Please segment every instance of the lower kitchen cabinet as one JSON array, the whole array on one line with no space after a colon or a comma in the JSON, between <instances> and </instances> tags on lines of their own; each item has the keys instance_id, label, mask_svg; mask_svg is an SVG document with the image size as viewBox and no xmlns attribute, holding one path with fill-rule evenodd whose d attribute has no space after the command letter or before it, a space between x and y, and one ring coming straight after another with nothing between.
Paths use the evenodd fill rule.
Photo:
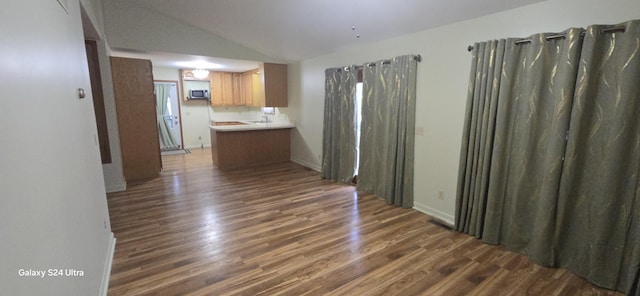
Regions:
<instances>
[{"instance_id":1,"label":"lower kitchen cabinet","mask_svg":"<svg viewBox=\"0 0 640 296\"><path fill-rule=\"evenodd\" d=\"M217 131L211 128L211 150L213 163L221 169L233 169L242 168L280 162L285 162L290 160L290 128L277 129L246 130L238 131Z\"/></svg>"}]
</instances>

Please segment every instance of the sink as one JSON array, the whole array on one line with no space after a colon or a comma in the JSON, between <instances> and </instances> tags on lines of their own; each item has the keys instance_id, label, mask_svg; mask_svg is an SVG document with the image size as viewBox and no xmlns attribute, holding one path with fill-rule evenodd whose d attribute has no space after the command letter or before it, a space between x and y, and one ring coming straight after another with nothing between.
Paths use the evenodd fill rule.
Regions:
<instances>
[{"instance_id":1,"label":"sink","mask_svg":"<svg viewBox=\"0 0 640 296\"><path fill-rule=\"evenodd\" d=\"M249 122L247 123L256 124L265 124L270 123L272 122L267 122L259 120L251 120L246 122Z\"/></svg>"}]
</instances>

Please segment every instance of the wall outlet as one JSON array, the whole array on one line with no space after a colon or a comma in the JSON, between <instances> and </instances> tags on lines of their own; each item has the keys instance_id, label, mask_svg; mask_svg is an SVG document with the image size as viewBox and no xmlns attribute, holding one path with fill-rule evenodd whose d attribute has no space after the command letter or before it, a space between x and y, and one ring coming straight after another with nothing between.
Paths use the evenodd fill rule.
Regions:
<instances>
[{"instance_id":1,"label":"wall outlet","mask_svg":"<svg viewBox=\"0 0 640 296\"><path fill-rule=\"evenodd\" d=\"M419 136L420 136L424 135L424 127L418 126L417 128L416 126L415 134Z\"/></svg>"},{"instance_id":2,"label":"wall outlet","mask_svg":"<svg viewBox=\"0 0 640 296\"><path fill-rule=\"evenodd\" d=\"M439 191L438 194L438 199L440 200L444 200L444 191Z\"/></svg>"}]
</instances>

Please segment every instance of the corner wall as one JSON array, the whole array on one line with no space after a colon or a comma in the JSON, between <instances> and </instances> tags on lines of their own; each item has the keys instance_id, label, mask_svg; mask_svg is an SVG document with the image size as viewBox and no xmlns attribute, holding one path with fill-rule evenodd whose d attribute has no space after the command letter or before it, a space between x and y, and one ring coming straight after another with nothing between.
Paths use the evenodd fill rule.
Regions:
<instances>
[{"instance_id":1,"label":"corner wall","mask_svg":"<svg viewBox=\"0 0 640 296\"><path fill-rule=\"evenodd\" d=\"M102 86L106 119L111 157L111 163L102 164L103 169L104 181L107 192L111 192L122 191L126 189L126 183L123 172L122 158L121 154L117 121L117 116L115 110L115 97L113 89L113 82L110 61L110 49L105 37L101 0L81 0L82 6L87 14L83 14L83 25L85 30L85 34L90 33L84 38L95 40L97 45L100 70L100 74Z\"/></svg>"},{"instance_id":2,"label":"corner wall","mask_svg":"<svg viewBox=\"0 0 640 296\"><path fill-rule=\"evenodd\" d=\"M0 133L7 144L0 146L0 293L6 295L105 295L114 241L110 226L100 158L92 99L90 95L83 99L78 96L78 88L91 89L84 45L79 1L60 1L66 5L66 11L56 1L40 0L28 1L6 0L0 14L0 28L12 28L0 34L0 67L4 76L0 81L0 110L5 111L0 118ZM25 88L37 95L24 96ZM42 276L34 276L35 271L39 271Z\"/></svg>"},{"instance_id":3,"label":"corner wall","mask_svg":"<svg viewBox=\"0 0 640 296\"><path fill-rule=\"evenodd\" d=\"M524 37L541 32L559 32L571 27L585 27L592 24L614 24L639 17L640 2L633 0L551 0L520 8L395 38L378 43L349 48L336 53L302 61L289 65L290 118L298 123L297 131L292 137L292 158L319 168L321 162L324 97L324 72L326 68L369 62L406 54L422 54L423 60L418 66L417 105L416 110L416 128L424 128L424 136L416 136L415 147L415 208L453 224L457 177L471 56L466 47L476 42L509 37ZM439 192L443 192L443 199L439 199Z\"/></svg>"}]
</instances>

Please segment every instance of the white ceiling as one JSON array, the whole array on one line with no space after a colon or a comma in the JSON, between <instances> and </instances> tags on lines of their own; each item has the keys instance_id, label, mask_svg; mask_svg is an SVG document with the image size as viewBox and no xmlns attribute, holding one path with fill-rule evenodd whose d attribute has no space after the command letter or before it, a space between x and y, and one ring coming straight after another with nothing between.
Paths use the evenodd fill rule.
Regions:
<instances>
[{"instance_id":1,"label":"white ceiling","mask_svg":"<svg viewBox=\"0 0 640 296\"><path fill-rule=\"evenodd\" d=\"M340 0L135 0L111 0L134 2L141 6L205 30L277 59L292 61L302 60L334 52L342 48L362 44L367 44L464 20L470 19L539 2L543 0Z\"/></svg>"}]
</instances>

